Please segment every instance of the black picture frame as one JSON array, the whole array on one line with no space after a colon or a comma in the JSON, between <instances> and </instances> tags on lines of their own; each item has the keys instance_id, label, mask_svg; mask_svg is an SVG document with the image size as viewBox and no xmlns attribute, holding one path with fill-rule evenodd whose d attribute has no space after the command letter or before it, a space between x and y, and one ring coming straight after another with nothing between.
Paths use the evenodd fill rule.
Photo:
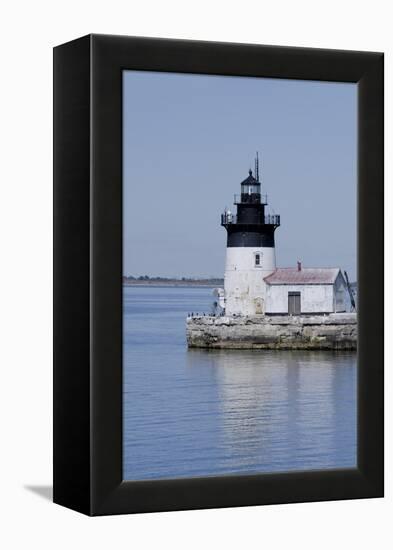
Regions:
<instances>
[{"instance_id":1,"label":"black picture frame","mask_svg":"<svg viewBox=\"0 0 393 550\"><path fill-rule=\"evenodd\" d=\"M384 463L383 364L383 53L376 53L100 35L89 35L54 48L54 502L89 515L96 515L378 497L383 496ZM329 81L358 83L358 369L358 468L269 474L147 481L122 481L122 73L123 69Z\"/></svg>"}]
</instances>

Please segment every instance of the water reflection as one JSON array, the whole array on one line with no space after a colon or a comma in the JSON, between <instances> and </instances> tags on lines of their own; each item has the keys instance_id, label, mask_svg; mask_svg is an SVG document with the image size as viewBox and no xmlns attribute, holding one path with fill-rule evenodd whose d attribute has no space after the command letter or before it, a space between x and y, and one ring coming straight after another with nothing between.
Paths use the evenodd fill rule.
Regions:
<instances>
[{"instance_id":1,"label":"water reflection","mask_svg":"<svg viewBox=\"0 0 393 550\"><path fill-rule=\"evenodd\" d=\"M220 413L221 431L219 444L221 448L220 467L232 471L269 471L356 466L355 401L355 354L348 352L338 353L334 352L270 351L210 351L190 350L188 354L188 366L195 369L210 365L216 381Z\"/></svg>"}]
</instances>

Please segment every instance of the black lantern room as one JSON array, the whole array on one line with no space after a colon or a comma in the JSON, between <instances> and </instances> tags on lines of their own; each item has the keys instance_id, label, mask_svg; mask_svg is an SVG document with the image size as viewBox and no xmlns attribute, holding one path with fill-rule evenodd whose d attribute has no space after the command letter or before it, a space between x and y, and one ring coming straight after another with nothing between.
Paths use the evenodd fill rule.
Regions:
<instances>
[{"instance_id":1,"label":"black lantern room","mask_svg":"<svg viewBox=\"0 0 393 550\"><path fill-rule=\"evenodd\" d=\"M250 168L248 177L241 182L240 187L240 195L235 195L234 200L234 204L236 207L236 215L227 209L221 216L221 224L227 231L227 247L274 247L274 231L280 224L280 215L265 214L265 206L267 206L267 196L261 194L261 184L259 180L259 163L257 154L255 162L255 177Z\"/></svg>"}]
</instances>

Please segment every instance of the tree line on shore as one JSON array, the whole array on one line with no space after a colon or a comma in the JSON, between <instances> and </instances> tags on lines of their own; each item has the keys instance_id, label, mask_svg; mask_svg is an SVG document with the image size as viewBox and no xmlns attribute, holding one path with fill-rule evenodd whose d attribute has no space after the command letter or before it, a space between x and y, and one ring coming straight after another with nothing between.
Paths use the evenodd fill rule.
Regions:
<instances>
[{"instance_id":1,"label":"tree line on shore","mask_svg":"<svg viewBox=\"0 0 393 550\"><path fill-rule=\"evenodd\" d=\"M222 283L224 279L215 277L172 277L154 276L142 275L138 276L128 275L123 277L123 282L141 281L141 282L145 281L156 282L154 281L169 282L175 281L178 282L202 282L200 281L207 282Z\"/></svg>"}]
</instances>

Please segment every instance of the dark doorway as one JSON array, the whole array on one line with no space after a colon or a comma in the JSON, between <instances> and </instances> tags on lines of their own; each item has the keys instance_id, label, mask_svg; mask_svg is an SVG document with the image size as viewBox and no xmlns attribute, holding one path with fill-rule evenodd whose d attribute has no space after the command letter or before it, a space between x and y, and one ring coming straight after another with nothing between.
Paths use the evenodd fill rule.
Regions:
<instances>
[{"instance_id":1,"label":"dark doorway","mask_svg":"<svg viewBox=\"0 0 393 550\"><path fill-rule=\"evenodd\" d=\"M288 295L288 313L291 315L299 315L301 312L301 307L300 292L289 292Z\"/></svg>"}]
</instances>

